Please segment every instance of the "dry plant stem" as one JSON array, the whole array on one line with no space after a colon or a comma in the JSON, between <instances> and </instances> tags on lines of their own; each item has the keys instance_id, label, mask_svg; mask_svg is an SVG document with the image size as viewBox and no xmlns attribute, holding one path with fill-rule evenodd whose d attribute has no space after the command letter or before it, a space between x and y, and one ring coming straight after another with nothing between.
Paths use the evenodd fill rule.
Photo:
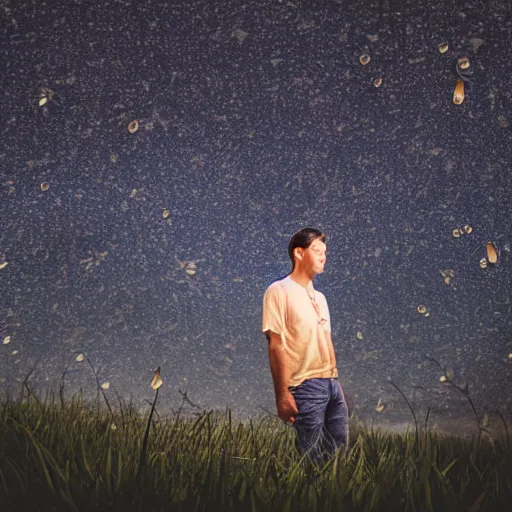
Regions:
<instances>
[{"instance_id":1,"label":"dry plant stem","mask_svg":"<svg viewBox=\"0 0 512 512\"><path fill-rule=\"evenodd\" d=\"M39 358L23 380L21 393L20 400L20 402L23 398L23 391L25 387L28 391L28 395L27 399L31 395L35 398L38 403L40 403L39 399L37 397L32 391L28 385L28 380L38 364L40 360L40 358Z\"/></svg>"},{"instance_id":2,"label":"dry plant stem","mask_svg":"<svg viewBox=\"0 0 512 512\"><path fill-rule=\"evenodd\" d=\"M428 419L429 417L430 411L431 409L429 405L427 412L424 423L424 429L427 430Z\"/></svg>"},{"instance_id":3,"label":"dry plant stem","mask_svg":"<svg viewBox=\"0 0 512 512\"><path fill-rule=\"evenodd\" d=\"M123 426L127 426L126 425L124 414L121 397L120 396L116 389L114 387L114 393L115 393L119 403L119 408L122 420Z\"/></svg>"},{"instance_id":4,"label":"dry plant stem","mask_svg":"<svg viewBox=\"0 0 512 512\"><path fill-rule=\"evenodd\" d=\"M402 396L406 402L413 416L414 421L415 425L415 446L417 446L419 434L418 429L418 425L416 416L414 411L408 400L405 396L403 392L391 381L390 383L397 389Z\"/></svg>"},{"instance_id":5,"label":"dry plant stem","mask_svg":"<svg viewBox=\"0 0 512 512\"><path fill-rule=\"evenodd\" d=\"M456 384L453 381L447 374L446 368L441 365L436 359L432 357L426 356L428 360L435 363L440 369L442 371L445 378L445 382L456 388L458 390L464 395L465 395L472 409L475 416L478 428L478 435L475 446L475 451L480 439L483 431L488 431L481 424L477 411L473 402L469 394L469 387L468 383L463 387Z\"/></svg>"},{"instance_id":6,"label":"dry plant stem","mask_svg":"<svg viewBox=\"0 0 512 512\"><path fill-rule=\"evenodd\" d=\"M68 361L62 374L59 389L59 395L61 403L61 408L64 408L65 404L64 397L64 386L65 388L64 381L65 377L70 366L72 361L71 357Z\"/></svg>"},{"instance_id":7,"label":"dry plant stem","mask_svg":"<svg viewBox=\"0 0 512 512\"><path fill-rule=\"evenodd\" d=\"M150 413L148 418L142 444L138 467L137 472L136 480L139 482L142 470L145 460L146 451L147 447L152 416L154 412L159 390L159 387L156 391L155 396Z\"/></svg>"},{"instance_id":8,"label":"dry plant stem","mask_svg":"<svg viewBox=\"0 0 512 512\"><path fill-rule=\"evenodd\" d=\"M506 441L507 449L511 450L510 438L508 428L508 426L504 417L502 413L498 410L493 410L489 412L496 414L501 420L503 424L506 438Z\"/></svg>"},{"instance_id":9,"label":"dry plant stem","mask_svg":"<svg viewBox=\"0 0 512 512\"><path fill-rule=\"evenodd\" d=\"M100 412L99 407L99 394L101 390L101 392L104 398L111 415L113 415L113 413L111 407L105 394L102 387L101 387L97 373L94 368L89 358L86 358L86 359L90 366L94 374L96 380L97 386L97 408L98 416Z\"/></svg>"},{"instance_id":10,"label":"dry plant stem","mask_svg":"<svg viewBox=\"0 0 512 512\"><path fill-rule=\"evenodd\" d=\"M183 400L188 402L191 406L195 408L199 408L198 406L194 404L189 400L187 396L187 392L182 392L181 389L178 389L179 393L183 396Z\"/></svg>"}]
</instances>

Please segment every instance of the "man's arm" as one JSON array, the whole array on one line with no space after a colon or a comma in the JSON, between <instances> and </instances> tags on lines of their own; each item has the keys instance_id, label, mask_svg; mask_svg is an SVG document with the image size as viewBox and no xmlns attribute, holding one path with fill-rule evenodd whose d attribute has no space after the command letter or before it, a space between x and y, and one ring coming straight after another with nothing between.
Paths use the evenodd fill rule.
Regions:
<instances>
[{"instance_id":1,"label":"man's arm","mask_svg":"<svg viewBox=\"0 0 512 512\"><path fill-rule=\"evenodd\" d=\"M336 366L336 358L333 346L332 340L331 333L327 331L324 331L325 335L325 337L328 347L330 356L330 360L332 363L334 369Z\"/></svg>"},{"instance_id":2,"label":"man's arm","mask_svg":"<svg viewBox=\"0 0 512 512\"><path fill-rule=\"evenodd\" d=\"M266 334L269 341L269 361L274 384L276 403L279 418L286 422L294 423L299 412L297 408L295 400L292 394L288 388L291 373L286 364L285 354L283 344L280 336L269 330Z\"/></svg>"},{"instance_id":3,"label":"man's arm","mask_svg":"<svg viewBox=\"0 0 512 512\"><path fill-rule=\"evenodd\" d=\"M267 331L269 342L268 346L270 367L274 385L276 400L283 392L287 391L291 374L290 370L286 364L284 348L282 342L281 337L277 334L271 331Z\"/></svg>"}]
</instances>

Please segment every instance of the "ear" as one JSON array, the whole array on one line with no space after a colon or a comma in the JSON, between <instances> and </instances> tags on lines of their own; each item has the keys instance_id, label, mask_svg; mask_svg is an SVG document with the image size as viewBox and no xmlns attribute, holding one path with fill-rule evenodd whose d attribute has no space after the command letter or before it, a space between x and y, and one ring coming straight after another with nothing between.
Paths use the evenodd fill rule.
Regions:
<instances>
[{"instance_id":1,"label":"ear","mask_svg":"<svg viewBox=\"0 0 512 512\"><path fill-rule=\"evenodd\" d=\"M302 260L303 255L298 251L300 250L296 250L295 255L296 256L298 260Z\"/></svg>"}]
</instances>

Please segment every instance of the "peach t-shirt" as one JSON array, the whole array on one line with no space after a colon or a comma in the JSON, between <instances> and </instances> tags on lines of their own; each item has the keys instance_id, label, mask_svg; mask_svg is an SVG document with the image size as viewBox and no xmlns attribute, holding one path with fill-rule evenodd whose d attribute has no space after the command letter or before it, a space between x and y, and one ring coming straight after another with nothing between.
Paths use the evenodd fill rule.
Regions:
<instances>
[{"instance_id":1,"label":"peach t-shirt","mask_svg":"<svg viewBox=\"0 0 512 512\"><path fill-rule=\"evenodd\" d=\"M289 386L297 386L305 380L312 378L337 378L338 374L335 362L331 360L325 332L331 332L329 312L325 296L310 285L309 291L289 276L274 282L267 288L263 300L263 323L262 330L267 337L269 330L281 336L282 343L286 354L286 361L291 373ZM314 297L319 306L320 315L318 315L310 296Z\"/></svg>"}]
</instances>

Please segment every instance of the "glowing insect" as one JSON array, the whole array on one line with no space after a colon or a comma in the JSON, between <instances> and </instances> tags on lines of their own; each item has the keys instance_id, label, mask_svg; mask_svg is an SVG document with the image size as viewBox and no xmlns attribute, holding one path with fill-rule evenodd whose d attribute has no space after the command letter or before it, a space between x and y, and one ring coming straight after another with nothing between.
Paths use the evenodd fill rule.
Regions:
<instances>
[{"instance_id":1,"label":"glowing insect","mask_svg":"<svg viewBox=\"0 0 512 512\"><path fill-rule=\"evenodd\" d=\"M480 267L483 269L487 268L488 264L487 260L486 258L482 258L479 263Z\"/></svg>"},{"instance_id":2,"label":"glowing insect","mask_svg":"<svg viewBox=\"0 0 512 512\"><path fill-rule=\"evenodd\" d=\"M460 79L464 81L470 81L470 77L472 76L473 71L470 67L470 63L468 57L462 57L457 60L455 67L457 73Z\"/></svg>"},{"instance_id":3,"label":"glowing insect","mask_svg":"<svg viewBox=\"0 0 512 512\"><path fill-rule=\"evenodd\" d=\"M383 412L386 406L386 405L382 400L380 397L379 399L375 410L380 413Z\"/></svg>"},{"instance_id":4,"label":"glowing insect","mask_svg":"<svg viewBox=\"0 0 512 512\"><path fill-rule=\"evenodd\" d=\"M3 341L4 346L5 345L10 343L11 339L11 337L10 336L6 336Z\"/></svg>"},{"instance_id":5,"label":"glowing insect","mask_svg":"<svg viewBox=\"0 0 512 512\"><path fill-rule=\"evenodd\" d=\"M382 84L383 79L380 77L376 79L375 79L373 83L375 87L379 88Z\"/></svg>"},{"instance_id":6,"label":"glowing insect","mask_svg":"<svg viewBox=\"0 0 512 512\"><path fill-rule=\"evenodd\" d=\"M495 247L493 243L489 241L486 245L487 255L488 262L493 264L497 263L497 252Z\"/></svg>"},{"instance_id":7,"label":"glowing insect","mask_svg":"<svg viewBox=\"0 0 512 512\"><path fill-rule=\"evenodd\" d=\"M103 382L105 383L101 384L101 387L104 389L109 389L110 385L110 383L108 382Z\"/></svg>"},{"instance_id":8,"label":"glowing insect","mask_svg":"<svg viewBox=\"0 0 512 512\"><path fill-rule=\"evenodd\" d=\"M56 93L52 90L48 88L43 87L39 93L38 96L38 106L43 107L49 103L55 101L55 99Z\"/></svg>"},{"instance_id":9,"label":"glowing insect","mask_svg":"<svg viewBox=\"0 0 512 512\"><path fill-rule=\"evenodd\" d=\"M446 381L447 379L445 375L440 376L440 379L439 379L441 383L447 382Z\"/></svg>"},{"instance_id":10,"label":"glowing insect","mask_svg":"<svg viewBox=\"0 0 512 512\"><path fill-rule=\"evenodd\" d=\"M417 311L421 314L425 314L427 313L427 309L426 306L422 305L420 305L417 307Z\"/></svg>"},{"instance_id":11,"label":"glowing insect","mask_svg":"<svg viewBox=\"0 0 512 512\"><path fill-rule=\"evenodd\" d=\"M8 262L5 262L4 260L4 262L0 264L0 270L5 268L8 264Z\"/></svg>"},{"instance_id":12,"label":"glowing insect","mask_svg":"<svg viewBox=\"0 0 512 512\"><path fill-rule=\"evenodd\" d=\"M444 43L439 44L438 48L440 53L443 54L447 52L449 48L449 46L447 42L442 42Z\"/></svg>"},{"instance_id":13,"label":"glowing insect","mask_svg":"<svg viewBox=\"0 0 512 512\"><path fill-rule=\"evenodd\" d=\"M360 64L365 65L367 65L370 61L371 60L369 55L367 54L362 54L359 58L359 60Z\"/></svg>"},{"instance_id":14,"label":"glowing insect","mask_svg":"<svg viewBox=\"0 0 512 512\"><path fill-rule=\"evenodd\" d=\"M363 340L363 334L359 331L357 331L356 336L357 339L359 340Z\"/></svg>"},{"instance_id":15,"label":"glowing insect","mask_svg":"<svg viewBox=\"0 0 512 512\"><path fill-rule=\"evenodd\" d=\"M444 270L440 271L442 276L444 277L444 283L448 285L450 284L451 280L454 276L455 272L451 269L447 269L449 270Z\"/></svg>"},{"instance_id":16,"label":"glowing insect","mask_svg":"<svg viewBox=\"0 0 512 512\"><path fill-rule=\"evenodd\" d=\"M465 70L469 68L470 66L470 62L468 58L466 57L462 57L458 59L457 65L461 70Z\"/></svg>"},{"instance_id":17,"label":"glowing insect","mask_svg":"<svg viewBox=\"0 0 512 512\"><path fill-rule=\"evenodd\" d=\"M162 217L165 219L167 219L169 217L170 213L169 209L163 209L162 213Z\"/></svg>"},{"instance_id":18,"label":"glowing insect","mask_svg":"<svg viewBox=\"0 0 512 512\"><path fill-rule=\"evenodd\" d=\"M80 354L76 357L76 361L78 362L82 362L84 360L84 356L82 353Z\"/></svg>"},{"instance_id":19,"label":"glowing insect","mask_svg":"<svg viewBox=\"0 0 512 512\"><path fill-rule=\"evenodd\" d=\"M128 130L130 133L134 133L138 131L139 128L139 124L137 120L132 120L128 125Z\"/></svg>"},{"instance_id":20,"label":"glowing insect","mask_svg":"<svg viewBox=\"0 0 512 512\"><path fill-rule=\"evenodd\" d=\"M49 188L49 184L45 182L44 182L40 185L42 192L43 190L43 192L48 190Z\"/></svg>"},{"instance_id":21,"label":"glowing insect","mask_svg":"<svg viewBox=\"0 0 512 512\"><path fill-rule=\"evenodd\" d=\"M197 269L195 262L192 261L187 264L187 267L185 271L188 275L195 275L196 273L196 267Z\"/></svg>"},{"instance_id":22,"label":"glowing insect","mask_svg":"<svg viewBox=\"0 0 512 512\"><path fill-rule=\"evenodd\" d=\"M85 268L86 271L89 271L92 267L94 265L98 266L105 258L108 254L108 251L102 252L101 252L94 250L89 250L88 252L90 256L91 257L80 260L80 263L85 263L87 264Z\"/></svg>"},{"instance_id":23,"label":"glowing insect","mask_svg":"<svg viewBox=\"0 0 512 512\"><path fill-rule=\"evenodd\" d=\"M151 383L151 387L155 390L157 390L163 383L160 373L160 366L159 366L156 371Z\"/></svg>"},{"instance_id":24,"label":"glowing insect","mask_svg":"<svg viewBox=\"0 0 512 512\"><path fill-rule=\"evenodd\" d=\"M462 232L459 228L455 228L452 232L452 236L455 238L459 238L461 236Z\"/></svg>"},{"instance_id":25,"label":"glowing insect","mask_svg":"<svg viewBox=\"0 0 512 512\"><path fill-rule=\"evenodd\" d=\"M463 103L465 97L464 88L464 81L459 79L456 84L455 89L453 95L453 103L458 105Z\"/></svg>"}]
</instances>

